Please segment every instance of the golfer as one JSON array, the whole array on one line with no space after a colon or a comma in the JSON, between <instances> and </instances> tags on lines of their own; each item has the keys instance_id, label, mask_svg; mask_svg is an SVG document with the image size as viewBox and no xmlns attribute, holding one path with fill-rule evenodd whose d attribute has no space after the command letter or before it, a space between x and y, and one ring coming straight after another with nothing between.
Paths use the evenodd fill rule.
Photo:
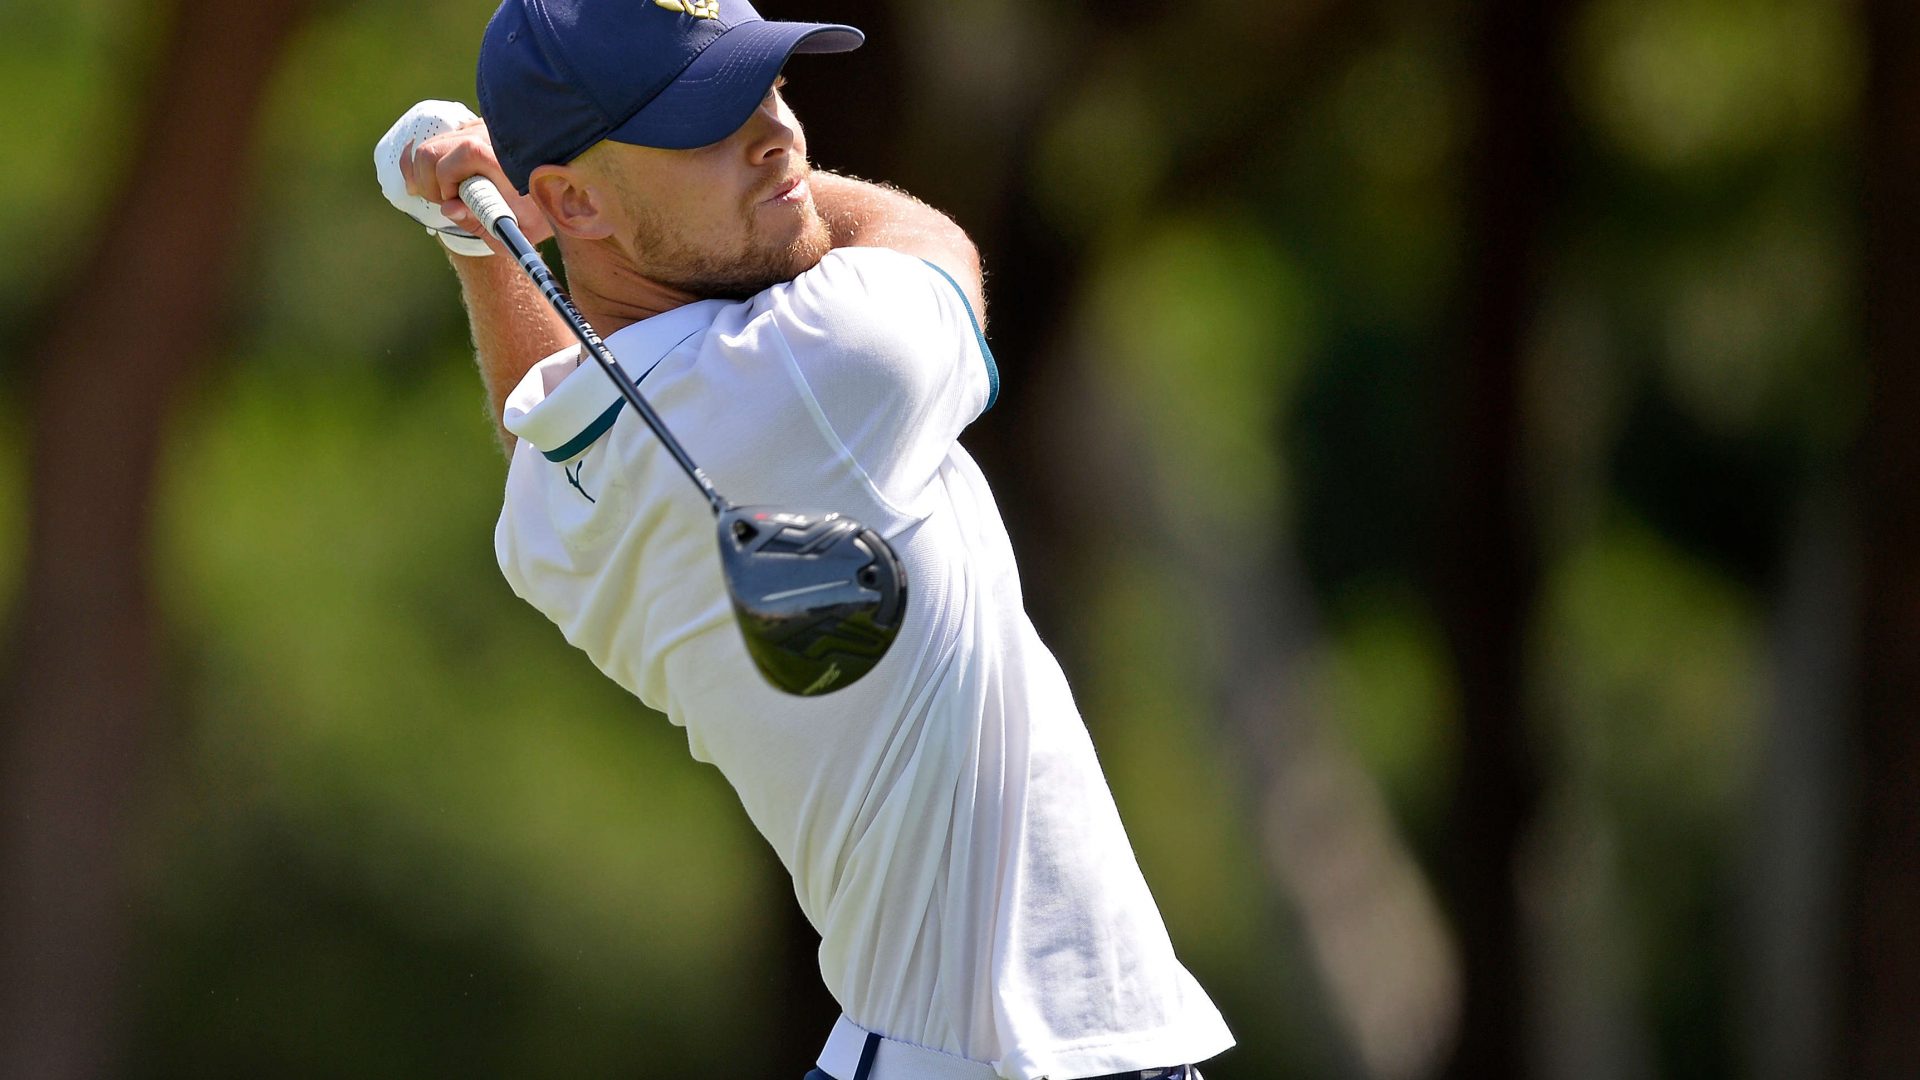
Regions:
<instances>
[{"instance_id":1,"label":"golfer","mask_svg":"<svg viewBox=\"0 0 1920 1080\"><path fill-rule=\"evenodd\" d=\"M464 291L483 379L512 458L494 543L506 579L613 679L686 730L692 756L718 766L793 877L796 898L818 933L821 975L844 1011L819 1057L813 1080L1180 1078L1233 1042L1218 1012L1174 955L1061 670L1025 616L1013 553L986 481L956 439L999 393L977 252L954 222L901 192L809 169L803 130L780 94L780 73L792 53L848 52L863 40L852 27L763 21L744 0L505 0L486 29L478 61L481 122L450 103L424 103L397 124L378 153L389 198L443 236ZM815 698L783 695L759 679L735 628L714 550L710 509L509 258L494 258L456 192L476 172L500 182L533 241L556 237L575 303L717 486L741 501L840 511L880 531L907 565L909 606L892 652L859 683Z\"/></svg>"}]
</instances>

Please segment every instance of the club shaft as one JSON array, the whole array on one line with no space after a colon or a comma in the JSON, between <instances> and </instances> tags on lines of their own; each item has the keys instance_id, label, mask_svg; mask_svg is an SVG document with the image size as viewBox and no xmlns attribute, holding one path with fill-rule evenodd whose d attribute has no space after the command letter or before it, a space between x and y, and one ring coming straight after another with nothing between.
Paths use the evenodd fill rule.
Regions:
<instances>
[{"instance_id":1,"label":"club shaft","mask_svg":"<svg viewBox=\"0 0 1920 1080\"><path fill-rule=\"evenodd\" d=\"M501 216L492 223L493 232L508 248L549 303L567 323L578 340L612 381L628 404L635 410L709 502L715 514L723 513L732 506L717 490L645 399L638 387L560 287L537 250L527 239L512 216Z\"/></svg>"}]
</instances>

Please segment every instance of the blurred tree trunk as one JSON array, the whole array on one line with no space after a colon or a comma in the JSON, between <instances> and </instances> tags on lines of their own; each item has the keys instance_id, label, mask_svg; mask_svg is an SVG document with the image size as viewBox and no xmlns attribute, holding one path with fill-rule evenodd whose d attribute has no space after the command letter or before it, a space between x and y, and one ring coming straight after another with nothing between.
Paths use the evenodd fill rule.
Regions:
<instances>
[{"instance_id":1,"label":"blurred tree trunk","mask_svg":"<svg viewBox=\"0 0 1920 1080\"><path fill-rule=\"evenodd\" d=\"M1526 688L1527 625L1537 597L1537 560L1524 463L1522 387L1526 344L1540 304L1548 231L1559 190L1555 161L1563 107L1560 63L1571 0L1486 0L1478 9L1472 53L1477 129L1469 154L1465 231L1469 244L1456 304L1461 334L1443 378L1440 437L1449 449L1436 551L1438 613L1456 669L1460 698L1460 756L1446 824L1449 863L1440 874L1461 947L1463 997L1458 1039L1447 1072L1452 1077L1500 1080L1529 1073L1525 963L1516 879L1521 847L1535 816L1540 783L1527 745L1530 727Z\"/></svg>"},{"instance_id":2,"label":"blurred tree trunk","mask_svg":"<svg viewBox=\"0 0 1920 1080\"><path fill-rule=\"evenodd\" d=\"M1751 792L1737 910L1743 924L1740 970L1734 973L1747 1080L1803 1080L1828 1071L1839 1006L1840 883L1845 868L1842 794L1849 775L1844 759L1858 652L1854 542L1849 526L1856 516L1832 476L1822 473L1809 482L1795 511L1771 618L1770 694L1758 781Z\"/></svg>"},{"instance_id":3,"label":"blurred tree trunk","mask_svg":"<svg viewBox=\"0 0 1920 1080\"><path fill-rule=\"evenodd\" d=\"M1920 226L1913 203L1920 187L1920 9L1909 0L1866 0L1869 81L1864 95L1866 336L1870 389L1861 460L1862 512L1861 696L1854 738L1856 793L1847 898L1848 951L1841 1074L1864 1078L1920 1076L1920 786L1920 438L1913 419L1920 414Z\"/></svg>"},{"instance_id":4,"label":"blurred tree trunk","mask_svg":"<svg viewBox=\"0 0 1920 1080\"><path fill-rule=\"evenodd\" d=\"M1155 87L1171 100L1207 104L1203 119L1182 119L1175 152L1160 165L1140 203L1099 208L1110 229L1128 230L1199 191L1224 192L1240 181L1248 148L1279 137L1315 88L1329 80L1376 27L1377 4L1352 0L1302 0L1250 9L1230 41L1212 37L1181 39L1173 32L1182 12L1140 0L1095 5L1083 1L1050 7L1045 30L1034 31L1030 10L1006 8L996 31L937 35L949 65L954 39L1021 56L1015 38L1073 43L1015 67L1017 77L954 84L917 119L938 137L920 140L930 161L901 162L908 187L956 214L975 234L987 271L989 338L1000 362L1004 391L993 409L970 426L966 443L990 480L1022 566L1064 568L1084 562L1086 507L1079 498L1085 450L1057 419L1079 412L1081 388L1069 345L1076 305L1102 236L1070 232L1046 206L1044 167L1052 125L1104 67L1148 49L1159 58ZM1077 621L1088 583L1069 573L1028 571L1021 580L1027 612L1073 672ZM1126 144L1112 146L1113 168L1141 167ZM942 56L920 55L921 67L938 67ZM991 72L994 64L976 57L970 70Z\"/></svg>"},{"instance_id":5,"label":"blurred tree trunk","mask_svg":"<svg viewBox=\"0 0 1920 1080\"><path fill-rule=\"evenodd\" d=\"M0 1058L9 1077L93 1078L111 1072L117 1047L116 1006L129 920L128 841L157 720L155 615L151 593L150 554L156 469L169 404L210 343L239 237L251 136L267 82L306 6L298 0L206 0L180 4L148 91L129 173L77 273L35 334L27 402L30 491L26 566L5 685L0 771Z\"/></svg>"}]
</instances>

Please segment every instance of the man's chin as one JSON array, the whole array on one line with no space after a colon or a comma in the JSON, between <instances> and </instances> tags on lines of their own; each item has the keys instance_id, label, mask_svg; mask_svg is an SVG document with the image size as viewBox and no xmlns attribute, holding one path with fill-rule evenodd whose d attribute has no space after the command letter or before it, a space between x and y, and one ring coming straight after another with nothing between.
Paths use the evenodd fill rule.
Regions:
<instances>
[{"instance_id":1,"label":"man's chin","mask_svg":"<svg viewBox=\"0 0 1920 1080\"><path fill-rule=\"evenodd\" d=\"M814 217L819 229L809 229L785 246L731 266L710 265L689 276L689 280L671 283L684 290L705 298L744 300L775 285L790 281L816 266L832 248L823 222Z\"/></svg>"},{"instance_id":2,"label":"man's chin","mask_svg":"<svg viewBox=\"0 0 1920 1080\"><path fill-rule=\"evenodd\" d=\"M789 273L779 280L790 280L815 267L833 249L829 229L810 199L805 208L804 224L800 233L786 248Z\"/></svg>"}]
</instances>

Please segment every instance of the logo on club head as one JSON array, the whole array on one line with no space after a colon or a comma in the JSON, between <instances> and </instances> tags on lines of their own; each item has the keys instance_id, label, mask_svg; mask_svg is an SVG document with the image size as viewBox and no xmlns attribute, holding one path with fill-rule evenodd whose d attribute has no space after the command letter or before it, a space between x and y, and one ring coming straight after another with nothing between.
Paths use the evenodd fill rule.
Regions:
<instances>
[{"instance_id":1,"label":"logo on club head","mask_svg":"<svg viewBox=\"0 0 1920 1080\"><path fill-rule=\"evenodd\" d=\"M837 681L842 673L839 664L835 660L822 675L811 684L800 692L800 696L810 696L824 691Z\"/></svg>"},{"instance_id":2,"label":"logo on club head","mask_svg":"<svg viewBox=\"0 0 1920 1080\"><path fill-rule=\"evenodd\" d=\"M701 19L719 19L718 0L652 0L655 6Z\"/></svg>"}]
</instances>

